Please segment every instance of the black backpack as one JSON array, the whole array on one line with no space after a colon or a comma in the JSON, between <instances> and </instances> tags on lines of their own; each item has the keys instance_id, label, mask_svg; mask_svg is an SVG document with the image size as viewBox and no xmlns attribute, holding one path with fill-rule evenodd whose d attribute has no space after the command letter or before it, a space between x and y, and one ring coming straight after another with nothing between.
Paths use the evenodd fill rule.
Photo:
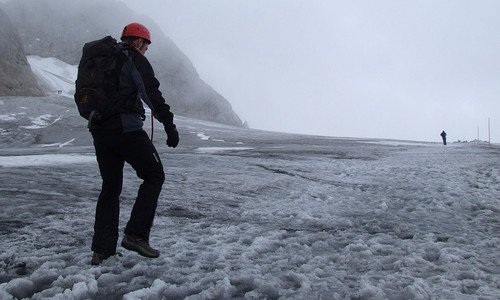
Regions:
<instances>
[{"instance_id":1,"label":"black backpack","mask_svg":"<svg viewBox=\"0 0 500 300\"><path fill-rule=\"evenodd\" d=\"M119 58L121 54L121 49L116 40L109 35L101 39L84 44L81 60L78 67L78 71L76 83L76 90L74 98L79 111L80 115L89 121L89 127L92 122L97 122L105 120L121 111L122 102L118 94L119 73L124 60Z\"/></svg>"}]
</instances>

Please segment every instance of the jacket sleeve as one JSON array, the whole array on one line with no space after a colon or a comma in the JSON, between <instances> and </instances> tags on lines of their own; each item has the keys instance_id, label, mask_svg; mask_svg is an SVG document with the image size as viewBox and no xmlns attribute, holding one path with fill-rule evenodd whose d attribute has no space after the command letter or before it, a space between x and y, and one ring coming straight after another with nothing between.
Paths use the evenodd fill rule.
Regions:
<instances>
[{"instance_id":1,"label":"jacket sleeve","mask_svg":"<svg viewBox=\"0 0 500 300\"><path fill-rule=\"evenodd\" d=\"M160 83L156 78L152 67L147 58L137 52L133 60L142 80L143 87L138 87L139 93L143 101L149 106L152 111L154 116L166 127L171 127L174 125L173 120L174 115L170 110L170 106L166 104L161 92L159 89Z\"/></svg>"}]
</instances>

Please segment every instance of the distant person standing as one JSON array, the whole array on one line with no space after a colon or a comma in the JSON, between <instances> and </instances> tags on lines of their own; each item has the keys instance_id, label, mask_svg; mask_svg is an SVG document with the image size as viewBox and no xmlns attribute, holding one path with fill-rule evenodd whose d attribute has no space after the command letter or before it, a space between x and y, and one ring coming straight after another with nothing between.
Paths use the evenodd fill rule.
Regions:
<instances>
[{"instance_id":1,"label":"distant person standing","mask_svg":"<svg viewBox=\"0 0 500 300\"><path fill-rule=\"evenodd\" d=\"M445 145L447 144L446 140L446 136L447 136L446 132L443 130L441 134L440 134L442 138L443 142L444 146Z\"/></svg>"}]
</instances>

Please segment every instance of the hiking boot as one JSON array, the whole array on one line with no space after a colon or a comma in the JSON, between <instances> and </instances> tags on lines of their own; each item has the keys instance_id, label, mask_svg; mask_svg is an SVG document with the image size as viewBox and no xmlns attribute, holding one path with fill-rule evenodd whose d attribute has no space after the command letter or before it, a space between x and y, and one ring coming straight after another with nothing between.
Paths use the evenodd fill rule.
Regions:
<instances>
[{"instance_id":1,"label":"hiking boot","mask_svg":"<svg viewBox=\"0 0 500 300\"><path fill-rule=\"evenodd\" d=\"M125 234L121 244L123 247L129 250L134 251L143 256L151 258L155 258L159 257L159 251L154 249L150 247L149 243L145 240L134 235L129 234Z\"/></svg>"},{"instance_id":2,"label":"hiking boot","mask_svg":"<svg viewBox=\"0 0 500 300\"><path fill-rule=\"evenodd\" d=\"M104 260L110 257L112 255L107 255L95 252L93 252L92 260L91 261L91 265L97 265L101 264Z\"/></svg>"}]
</instances>

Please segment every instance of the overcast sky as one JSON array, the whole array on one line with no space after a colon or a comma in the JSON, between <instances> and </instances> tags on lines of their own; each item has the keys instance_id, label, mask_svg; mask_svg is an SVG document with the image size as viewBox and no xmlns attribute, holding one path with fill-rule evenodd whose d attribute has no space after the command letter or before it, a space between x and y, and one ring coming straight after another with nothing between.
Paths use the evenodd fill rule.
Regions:
<instances>
[{"instance_id":1,"label":"overcast sky","mask_svg":"<svg viewBox=\"0 0 500 300\"><path fill-rule=\"evenodd\" d=\"M500 0L426 0L412 1L390 0L178 0L123 1L136 12L150 16L191 60L202 78L229 101L237 114L253 128L280 131L344 137L392 138L428 141L440 141L440 131L446 130L449 140L474 140L479 135L482 140L488 140L488 118L491 118L491 142L500 143Z\"/></svg>"}]
</instances>

